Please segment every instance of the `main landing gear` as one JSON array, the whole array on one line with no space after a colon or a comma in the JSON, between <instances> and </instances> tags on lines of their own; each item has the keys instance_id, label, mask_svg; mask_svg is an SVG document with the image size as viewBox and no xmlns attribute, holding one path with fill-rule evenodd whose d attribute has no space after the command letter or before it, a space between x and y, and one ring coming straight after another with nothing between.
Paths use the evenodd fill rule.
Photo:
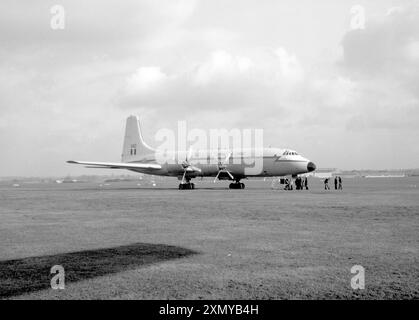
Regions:
<instances>
[{"instance_id":1,"label":"main landing gear","mask_svg":"<svg viewBox=\"0 0 419 320\"><path fill-rule=\"evenodd\" d=\"M194 183L188 182L184 183L180 183L179 186L179 190L183 190L190 189L188 190L195 189L195 187Z\"/></svg>"},{"instance_id":2,"label":"main landing gear","mask_svg":"<svg viewBox=\"0 0 419 320\"><path fill-rule=\"evenodd\" d=\"M239 183L241 182L237 181L234 183L230 183L229 188L230 189L243 189L245 188L245 184L243 183Z\"/></svg>"}]
</instances>

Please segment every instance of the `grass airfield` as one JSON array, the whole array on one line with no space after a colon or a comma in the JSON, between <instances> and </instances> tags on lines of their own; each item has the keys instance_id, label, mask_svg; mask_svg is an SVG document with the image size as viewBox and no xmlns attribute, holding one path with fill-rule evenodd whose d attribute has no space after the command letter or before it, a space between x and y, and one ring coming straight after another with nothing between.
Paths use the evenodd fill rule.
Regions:
<instances>
[{"instance_id":1,"label":"grass airfield","mask_svg":"<svg viewBox=\"0 0 419 320\"><path fill-rule=\"evenodd\" d=\"M419 177L406 178L344 179L344 191L324 191L321 180L309 179L310 191L271 190L271 181L242 181L247 185L245 190L228 190L228 182L196 181L196 190L178 190L178 181L174 179L158 180L156 186L146 185L138 186L136 182L118 182L107 185L91 183L47 184L23 184L17 188L0 184L0 299L419 299ZM49 269L56 264L62 265L66 273L65 290L51 290ZM353 290L350 285L352 275L350 270L353 265L362 265L365 269L365 290Z\"/></svg>"}]
</instances>

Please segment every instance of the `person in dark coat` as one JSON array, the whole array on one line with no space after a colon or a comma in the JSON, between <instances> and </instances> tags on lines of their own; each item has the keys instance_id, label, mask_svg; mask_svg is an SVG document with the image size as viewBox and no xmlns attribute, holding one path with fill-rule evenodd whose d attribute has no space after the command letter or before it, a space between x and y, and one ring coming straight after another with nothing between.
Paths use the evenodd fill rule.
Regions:
<instances>
[{"instance_id":1,"label":"person in dark coat","mask_svg":"<svg viewBox=\"0 0 419 320\"><path fill-rule=\"evenodd\" d=\"M330 188L328 184L329 180L329 178L327 178L324 180L324 184L325 190L330 190Z\"/></svg>"},{"instance_id":2,"label":"person in dark coat","mask_svg":"<svg viewBox=\"0 0 419 320\"><path fill-rule=\"evenodd\" d=\"M338 178L339 177L335 176L334 183L335 190L337 190L338 184Z\"/></svg>"}]
</instances>

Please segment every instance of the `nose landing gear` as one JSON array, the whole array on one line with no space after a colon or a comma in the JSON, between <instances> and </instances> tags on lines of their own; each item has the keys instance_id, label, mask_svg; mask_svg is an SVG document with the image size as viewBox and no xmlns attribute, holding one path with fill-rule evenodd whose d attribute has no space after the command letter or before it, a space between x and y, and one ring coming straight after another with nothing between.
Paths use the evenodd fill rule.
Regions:
<instances>
[{"instance_id":1,"label":"nose landing gear","mask_svg":"<svg viewBox=\"0 0 419 320\"><path fill-rule=\"evenodd\" d=\"M229 189L243 189L245 188L245 184L244 183L240 183L239 181L234 182L236 183L232 183L229 185Z\"/></svg>"},{"instance_id":2,"label":"nose landing gear","mask_svg":"<svg viewBox=\"0 0 419 320\"><path fill-rule=\"evenodd\" d=\"M194 183L187 182L185 183L180 183L179 186L179 190L183 190L190 189L188 190L195 189L195 187Z\"/></svg>"}]
</instances>

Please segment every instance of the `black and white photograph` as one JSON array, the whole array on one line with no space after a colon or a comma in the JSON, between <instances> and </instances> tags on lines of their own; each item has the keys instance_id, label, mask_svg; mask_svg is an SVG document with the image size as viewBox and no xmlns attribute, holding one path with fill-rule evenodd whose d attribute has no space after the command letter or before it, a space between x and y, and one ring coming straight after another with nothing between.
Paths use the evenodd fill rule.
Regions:
<instances>
[{"instance_id":1,"label":"black and white photograph","mask_svg":"<svg viewBox=\"0 0 419 320\"><path fill-rule=\"evenodd\" d=\"M264 313L263 301L300 300L419 300L419 2L415 0L125 0L38 0L0 1L0 300L121 300L154 301L151 316L189 318L200 316L259 316Z\"/></svg>"}]
</instances>

